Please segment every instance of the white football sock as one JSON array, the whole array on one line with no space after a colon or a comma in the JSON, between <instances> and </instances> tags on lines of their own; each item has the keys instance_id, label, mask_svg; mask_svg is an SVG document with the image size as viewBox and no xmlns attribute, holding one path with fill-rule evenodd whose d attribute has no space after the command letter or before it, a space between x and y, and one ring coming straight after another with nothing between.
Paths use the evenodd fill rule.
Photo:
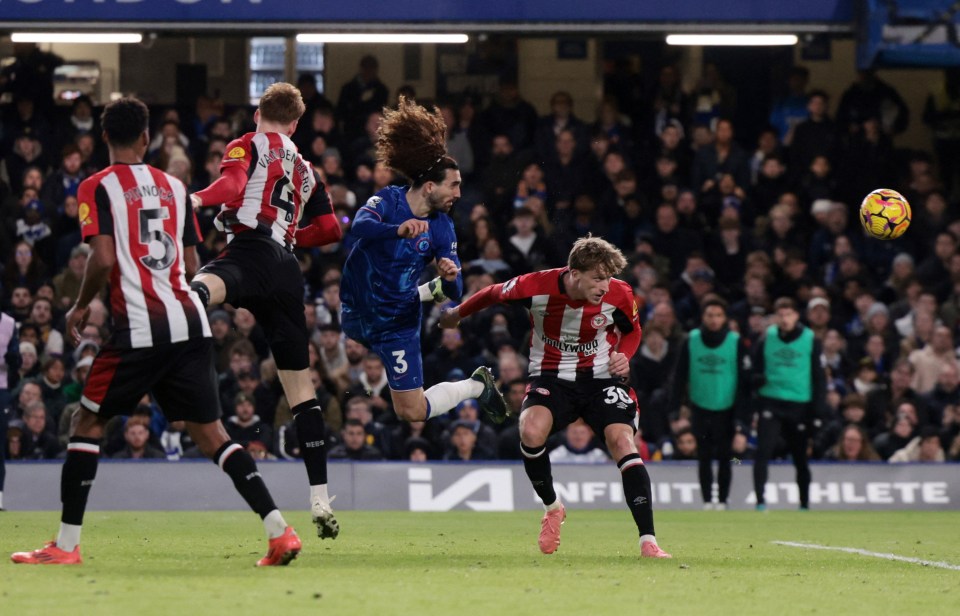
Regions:
<instances>
[{"instance_id":1,"label":"white football sock","mask_svg":"<svg viewBox=\"0 0 960 616\"><path fill-rule=\"evenodd\" d=\"M3 493L4 492L0 491L0 509L3 509Z\"/></svg>"},{"instance_id":2,"label":"white football sock","mask_svg":"<svg viewBox=\"0 0 960 616\"><path fill-rule=\"evenodd\" d=\"M545 511L551 511L559 509L562 507L561 501L559 495L554 502L549 505L544 506Z\"/></svg>"},{"instance_id":3,"label":"white football sock","mask_svg":"<svg viewBox=\"0 0 960 616\"><path fill-rule=\"evenodd\" d=\"M641 547L645 543L651 542L655 545L657 545L657 541L654 535L641 535L640 540Z\"/></svg>"},{"instance_id":4,"label":"white football sock","mask_svg":"<svg viewBox=\"0 0 960 616\"><path fill-rule=\"evenodd\" d=\"M287 526L287 524L282 515L278 509L274 509L262 520L269 539L277 538L283 535Z\"/></svg>"},{"instance_id":5,"label":"white football sock","mask_svg":"<svg viewBox=\"0 0 960 616\"><path fill-rule=\"evenodd\" d=\"M430 282L422 284L418 288L419 296L421 302L434 302L435 299L432 292L430 288Z\"/></svg>"},{"instance_id":6,"label":"white football sock","mask_svg":"<svg viewBox=\"0 0 960 616\"><path fill-rule=\"evenodd\" d=\"M56 542L57 547L62 550L68 552L72 552L80 542L80 538L82 526L61 523L59 533Z\"/></svg>"},{"instance_id":7,"label":"white football sock","mask_svg":"<svg viewBox=\"0 0 960 616\"><path fill-rule=\"evenodd\" d=\"M327 484L323 484L321 485L310 485L310 499L312 503L315 499L319 499L325 504L329 504L329 498L327 488Z\"/></svg>"},{"instance_id":8,"label":"white football sock","mask_svg":"<svg viewBox=\"0 0 960 616\"><path fill-rule=\"evenodd\" d=\"M429 403L427 420L444 414L457 405L461 401L479 396L484 391L484 383L471 379L466 379L461 381L440 383L426 390L425 395Z\"/></svg>"}]
</instances>

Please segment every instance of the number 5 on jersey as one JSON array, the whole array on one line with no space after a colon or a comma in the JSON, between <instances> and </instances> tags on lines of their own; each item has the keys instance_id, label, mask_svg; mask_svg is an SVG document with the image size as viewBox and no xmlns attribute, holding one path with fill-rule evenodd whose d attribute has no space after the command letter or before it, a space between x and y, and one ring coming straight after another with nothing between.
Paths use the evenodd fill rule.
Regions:
<instances>
[{"instance_id":1,"label":"number 5 on jersey","mask_svg":"<svg viewBox=\"0 0 960 616\"><path fill-rule=\"evenodd\" d=\"M143 265L153 270L164 270L170 267L176 259L177 254L176 245L173 238L163 228L163 221L170 218L169 211L165 206L153 209L140 209L139 214L139 242L148 247L148 255L141 257L140 260Z\"/></svg>"}]
</instances>

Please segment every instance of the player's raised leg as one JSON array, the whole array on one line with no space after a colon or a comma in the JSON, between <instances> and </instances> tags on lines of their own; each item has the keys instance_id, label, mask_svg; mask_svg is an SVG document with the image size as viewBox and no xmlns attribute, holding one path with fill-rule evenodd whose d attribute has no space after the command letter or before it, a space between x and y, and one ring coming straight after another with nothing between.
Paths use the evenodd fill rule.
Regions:
<instances>
[{"instance_id":1,"label":"player's raised leg","mask_svg":"<svg viewBox=\"0 0 960 616\"><path fill-rule=\"evenodd\" d=\"M538 543L540 550L545 554L552 554L559 548L561 526L566 518L565 509L554 490L551 465L546 449L546 441L550 434L553 426L553 416L550 409L541 405L525 407L520 417L521 450L525 471L535 491L544 504L545 512L542 519Z\"/></svg>"},{"instance_id":2,"label":"player's raised leg","mask_svg":"<svg viewBox=\"0 0 960 616\"><path fill-rule=\"evenodd\" d=\"M652 505L652 494L650 477L637 450L633 435L633 426L621 423L613 423L604 428L604 436L609 450L616 460L621 473L625 498L639 531L642 557L663 558L671 558L671 556L659 547L655 536Z\"/></svg>"},{"instance_id":3,"label":"player's raised leg","mask_svg":"<svg viewBox=\"0 0 960 616\"><path fill-rule=\"evenodd\" d=\"M490 368L480 366L468 379L439 383L423 391L423 375L419 330L415 330L390 341L373 344L373 350L382 360L386 369L394 409L398 417L406 421L423 421L446 414L464 399L477 398L481 408L494 423L503 423L507 414L507 407Z\"/></svg>"}]
</instances>

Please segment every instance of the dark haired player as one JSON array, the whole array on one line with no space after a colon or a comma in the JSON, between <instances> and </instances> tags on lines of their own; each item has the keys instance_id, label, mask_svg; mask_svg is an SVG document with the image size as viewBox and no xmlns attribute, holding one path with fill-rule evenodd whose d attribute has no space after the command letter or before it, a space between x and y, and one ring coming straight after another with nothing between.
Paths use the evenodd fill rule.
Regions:
<instances>
[{"instance_id":1,"label":"dark haired player","mask_svg":"<svg viewBox=\"0 0 960 616\"><path fill-rule=\"evenodd\" d=\"M497 424L506 418L507 408L488 367L479 367L469 379L437 384L424 391L420 338L422 301L460 297L463 291L453 222L447 214L460 195L461 176L456 161L446 155L445 126L438 110L431 112L402 96L397 110L387 110L378 132L378 157L411 180L409 187L387 186L359 209L350 231L357 239L346 261L341 284L342 326L347 335L371 348L382 359L387 372L393 406L398 416L407 421L423 421L446 413L464 399L477 398L486 414ZM435 260L441 277L421 286L417 285L426 266Z\"/></svg>"},{"instance_id":2,"label":"dark haired player","mask_svg":"<svg viewBox=\"0 0 960 616\"><path fill-rule=\"evenodd\" d=\"M634 443L638 405L622 381L630 372L629 360L639 346L641 334L637 305L630 285L614 278L627 264L619 250L601 238L587 237L574 242L566 267L527 274L482 289L458 307L443 312L440 327L455 328L461 319L499 302L518 303L527 309L533 331L530 350L530 381L520 417L521 449L525 470L545 508L538 543L541 551L549 555L559 548L561 526L567 514L554 489L550 460L545 449L547 438L581 417L598 435L602 435L621 472L625 498L640 534L641 556L655 558L672 557L658 546L654 532L650 478Z\"/></svg>"},{"instance_id":3,"label":"dark haired player","mask_svg":"<svg viewBox=\"0 0 960 616\"><path fill-rule=\"evenodd\" d=\"M141 162L149 143L147 106L136 99L126 98L108 104L101 115L104 137L108 144L111 165L83 182L78 191L81 233L92 249L77 301L66 316L66 330L77 344L88 317L90 303L109 280L115 334L96 356L83 391L80 414L74 420L61 479L62 518L57 540L36 551L13 553L12 562L30 564L81 564L79 547L81 528L88 497L97 472L99 448L108 419L130 413L144 394L152 391L169 421L184 420L195 444L227 473L249 506L261 516L270 539L268 553L257 565L287 565L299 552L302 544L276 507L250 455L237 443L230 440L223 427L214 367L214 351L210 328L201 303L186 281L196 271L198 234L195 214L187 204L186 189L179 180Z\"/></svg>"},{"instance_id":4,"label":"dark haired player","mask_svg":"<svg viewBox=\"0 0 960 616\"><path fill-rule=\"evenodd\" d=\"M703 302L701 313L701 326L691 331L689 337L681 347L672 382L672 398L667 408L678 408L685 398L689 401L692 411L692 423L698 451L698 475L705 509L726 510L731 484L731 450L736 420L743 420L747 401L750 362L746 347L739 334L728 327L727 303L718 296L708 297ZM712 463L715 459L718 463L718 501L715 506L712 499L713 474Z\"/></svg>"},{"instance_id":5,"label":"dark haired player","mask_svg":"<svg viewBox=\"0 0 960 616\"><path fill-rule=\"evenodd\" d=\"M282 385L296 425L296 432L309 480L312 516L320 538L336 538L340 528L331 508L327 489L326 430L321 408L309 373L308 334L304 313L304 282L299 263L292 251L294 247L314 247L340 240L341 230L319 175L300 155L291 138L305 107L299 90L287 83L275 83L264 92L254 116L258 131L246 134L228 144L221 166L221 177L207 188L190 196L196 207L223 204L217 222L227 230L231 240L222 253L199 272L191 285L205 305L225 303L249 309L266 333Z\"/></svg>"}]
</instances>

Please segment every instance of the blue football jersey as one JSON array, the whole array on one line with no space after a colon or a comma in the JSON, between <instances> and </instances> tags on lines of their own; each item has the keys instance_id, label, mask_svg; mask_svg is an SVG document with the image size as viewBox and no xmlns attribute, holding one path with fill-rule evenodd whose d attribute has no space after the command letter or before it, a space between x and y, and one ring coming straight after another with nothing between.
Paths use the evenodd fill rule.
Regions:
<instances>
[{"instance_id":1,"label":"blue football jersey","mask_svg":"<svg viewBox=\"0 0 960 616\"><path fill-rule=\"evenodd\" d=\"M375 342L384 335L413 331L419 332L422 310L418 289L423 271L434 259L449 258L460 267L454 226L450 216L438 212L422 219L429 222L429 231L413 239L400 238L396 232L403 222L415 217L411 211L406 198L408 187L388 186L380 191L358 210L350 231L355 242L345 263L340 290L344 321L359 322L367 342ZM458 275L455 285L444 284L448 297L454 285L457 291L451 299L458 300L462 294L462 276Z\"/></svg>"}]
</instances>

